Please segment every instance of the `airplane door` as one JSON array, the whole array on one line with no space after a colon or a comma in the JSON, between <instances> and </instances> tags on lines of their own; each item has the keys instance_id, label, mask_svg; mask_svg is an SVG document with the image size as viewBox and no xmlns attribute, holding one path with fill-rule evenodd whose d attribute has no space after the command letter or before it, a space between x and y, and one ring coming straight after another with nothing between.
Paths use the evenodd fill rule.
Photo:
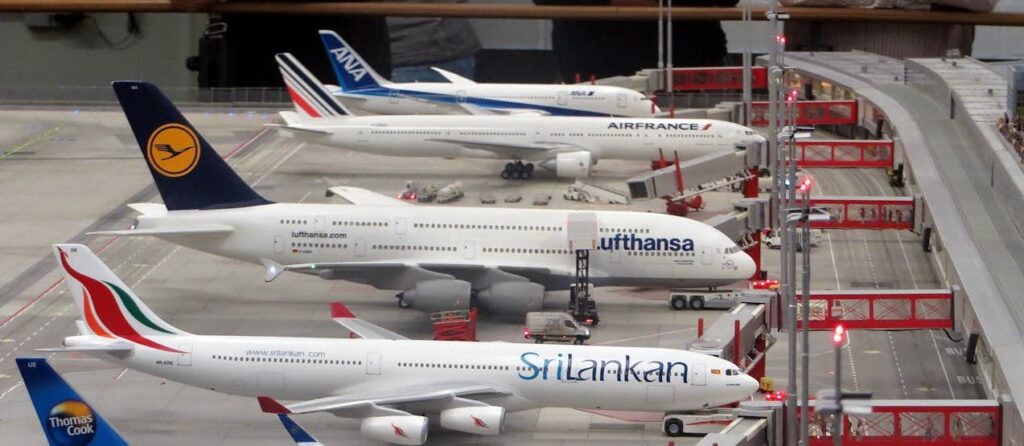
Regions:
<instances>
[{"instance_id":1,"label":"airplane door","mask_svg":"<svg viewBox=\"0 0 1024 446\"><path fill-rule=\"evenodd\" d=\"M178 353L177 361L177 365L182 366L192 366L192 360L191 356L192 352L192 344L179 344L178 350L184 353Z\"/></svg>"},{"instance_id":2,"label":"airplane door","mask_svg":"<svg viewBox=\"0 0 1024 446\"><path fill-rule=\"evenodd\" d=\"M459 90L456 92L458 104L459 103L466 103L467 101L467 92L464 90Z\"/></svg>"},{"instance_id":3,"label":"airplane door","mask_svg":"<svg viewBox=\"0 0 1024 446\"><path fill-rule=\"evenodd\" d=\"M276 254L281 254L285 252L284 246L285 244L282 236L275 236L274 239L273 252Z\"/></svg>"},{"instance_id":4,"label":"airplane door","mask_svg":"<svg viewBox=\"0 0 1024 446\"><path fill-rule=\"evenodd\" d=\"M624 93L620 93L618 94L617 95L617 106L620 108L626 108L627 106L627 98L625 94Z\"/></svg>"},{"instance_id":5,"label":"airplane door","mask_svg":"<svg viewBox=\"0 0 1024 446\"><path fill-rule=\"evenodd\" d=\"M322 216L316 216L314 219L314 223L315 231L318 232L324 232L326 224L325 226L326 217Z\"/></svg>"},{"instance_id":6,"label":"airplane door","mask_svg":"<svg viewBox=\"0 0 1024 446\"><path fill-rule=\"evenodd\" d=\"M559 91L557 97L557 104L562 105L567 105L568 101L568 92L564 91Z\"/></svg>"},{"instance_id":7,"label":"airplane door","mask_svg":"<svg viewBox=\"0 0 1024 446\"><path fill-rule=\"evenodd\" d=\"M381 375L381 353L377 352L368 352L366 362L366 375Z\"/></svg>"},{"instance_id":8,"label":"airplane door","mask_svg":"<svg viewBox=\"0 0 1024 446\"><path fill-rule=\"evenodd\" d=\"M257 373L257 385L261 392L265 394L271 394L284 391L286 389L285 380L285 375L281 373Z\"/></svg>"},{"instance_id":9,"label":"airplane door","mask_svg":"<svg viewBox=\"0 0 1024 446\"><path fill-rule=\"evenodd\" d=\"M475 259L475 244L472 242L464 242L463 249L464 259Z\"/></svg>"},{"instance_id":10,"label":"airplane door","mask_svg":"<svg viewBox=\"0 0 1024 446\"><path fill-rule=\"evenodd\" d=\"M692 379L691 383L695 386L706 386L706 369L704 364L694 364L692 368Z\"/></svg>"},{"instance_id":11,"label":"airplane door","mask_svg":"<svg viewBox=\"0 0 1024 446\"><path fill-rule=\"evenodd\" d=\"M406 218L396 218L394 224L395 230L395 234L401 235L406 233Z\"/></svg>"},{"instance_id":12,"label":"airplane door","mask_svg":"<svg viewBox=\"0 0 1024 446\"><path fill-rule=\"evenodd\" d=\"M665 404L674 402L675 400L674 396L675 390L674 386L670 385L647 385L646 402L653 404Z\"/></svg>"},{"instance_id":13,"label":"airplane door","mask_svg":"<svg viewBox=\"0 0 1024 446\"><path fill-rule=\"evenodd\" d=\"M354 252L356 257L361 257L365 256L365 239L355 239L354 244L353 242L354 248Z\"/></svg>"},{"instance_id":14,"label":"airplane door","mask_svg":"<svg viewBox=\"0 0 1024 446\"><path fill-rule=\"evenodd\" d=\"M712 248L708 247L701 247L701 263L704 265L712 265Z\"/></svg>"},{"instance_id":15,"label":"airplane door","mask_svg":"<svg viewBox=\"0 0 1024 446\"><path fill-rule=\"evenodd\" d=\"M357 130L357 138L359 142L367 142L368 140L368 135L369 131L366 129L361 128Z\"/></svg>"}]
</instances>

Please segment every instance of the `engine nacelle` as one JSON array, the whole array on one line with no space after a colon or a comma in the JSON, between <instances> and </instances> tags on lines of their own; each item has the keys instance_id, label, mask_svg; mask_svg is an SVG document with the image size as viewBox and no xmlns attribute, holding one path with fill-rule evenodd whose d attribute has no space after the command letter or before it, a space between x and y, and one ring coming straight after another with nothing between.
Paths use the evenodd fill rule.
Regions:
<instances>
[{"instance_id":1,"label":"engine nacelle","mask_svg":"<svg viewBox=\"0 0 1024 446\"><path fill-rule=\"evenodd\" d=\"M590 176L592 166L597 163L591 153L586 151L570 152L560 153L554 158L546 160L540 163L540 166L546 169L555 171L557 177L572 178L586 178Z\"/></svg>"},{"instance_id":2,"label":"engine nacelle","mask_svg":"<svg viewBox=\"0 0 1024 446\"><path fill-rule=\"evenodd\" d=\"M469 282L452 279L434 279L417 282L415 286L399 294L402 299L411 306L421 311L430 312L457 310L468 310L470 306L471 286Z\"/></svg>"},{"instance_id":3,"label":"engine nacelle","mask_svg":"<svg viewBox=\"0 0 1024 446\"><path fill-rule=\"evenodd\" d=\"M505 408L494 406L473 406L448 409L440 412L440 425L447 429L479 435L498 435L504 430Z\"/></svg>"},{"instance_id":4,"label":"engine nacelle","mask_svg":"<svg viewBox=\"0 0 1024 446\"><path fill-rule=\"evenodd\" d=\"M364 418L361 423L360 432L363 437L377 441L402 445L423 445L426 441L428 433L428 418L420 416L408 415L406 416L387 416Z\"/></svg>"},{"instance_id":5,"label":"engine nacelle","mask_svg":"<svg viewBox=\"0 0 1024 446\"><path fill-rule=\"evenodd\" d=\"M477 297L481 305L493 313L521 315L534 311L542 310L545 289L542 285L531 282L521 281L507 281L496 283L485 289L479 291Z\"/></svg>"}]
</instances>

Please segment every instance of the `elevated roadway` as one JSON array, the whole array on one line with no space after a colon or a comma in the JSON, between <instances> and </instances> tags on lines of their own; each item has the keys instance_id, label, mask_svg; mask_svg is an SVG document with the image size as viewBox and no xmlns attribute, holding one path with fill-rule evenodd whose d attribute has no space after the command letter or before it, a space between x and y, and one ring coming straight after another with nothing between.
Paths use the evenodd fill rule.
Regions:
<instances>
[{"instance_id":1,"label":"elevated roadway","mask_svg":"<svg viewBox=\"0 0 1024 446\"><path fill-rule=\"evenodd\" d=\"M987 396L1004 401L1003 444L1024 437L1024 420L1020 406L1024 398L1024 376L1018 367L1024 360L1024 301L1019 294L1024 287L1024 237L1019 226L1024 192L1024 174L997 139L992 139L992 123L986 123L990 110L971 109L972 101L963 101L968 94L957 90L995 81L972 59L910 60L903 64L877 56L860 53L787 53L786 63L807 77L822 79L852 91L875 108L861 115L869 123L876 117L884 118L891 136L898 142L896 163L906 163L908 193L922 193L926 205L925 228L934 230L930 242L930 259L943 284L956 289L957 329L966 336L978 333L978 366ZM975 75L954 76L953 62L974 70ZM974 106L983 108L998 102L998 85L993 86L993 100ZM987 97L989 86L981 89Z\"/></svg>"}]
</instances>

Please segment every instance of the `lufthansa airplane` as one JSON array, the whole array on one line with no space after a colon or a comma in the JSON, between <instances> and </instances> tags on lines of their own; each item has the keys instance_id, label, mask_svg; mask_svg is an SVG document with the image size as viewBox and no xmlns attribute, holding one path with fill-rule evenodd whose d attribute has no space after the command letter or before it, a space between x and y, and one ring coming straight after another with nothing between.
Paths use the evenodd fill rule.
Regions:
<instances>
[{"instance_id":1,"label":"lufthansa airplane","mask_svg":"<svg viewBox=\"0 0 1024 446\"><path fill-rule=\"evenodd\" d=\"M303 66L289 53L275 56L286 86L297 112L280 112L286 128L316 144L388 156L450 158L477 158L510 160L501 176L506 179L526 179L533 175L535 163L560 177L575 178L589 177L593 166L601 160L657 160L662 152L677 152L682 159L694 158L716 152L746 147L748 143L765 141L750 128L731 122L703 119L624 118L557 116L547 117L528 114L501 116L393 115L377 116L354 116Z\"/></svg>"},{"instance_id":2,"label":"lufthansa airplane","mask_svg":"<svg viewBox=\"0 0 1024 446\"><path fill-rule=\"evenodd\" d=\"M520 113L561 116L606 116L651 117L661 112L651 99L636 91L616 86L582 85L505 84L479 83L438 68L432 68L451 83L434 82L392 83L380 76L335 31L321 30L320 35L340 86L334 94L358 114L384 114L407 115L425 114L482 115L504 115Z\"/></svg>"},{"instance_id":3,"label":"lufthansa airplane","mask_svg":"<svg viewBox=\"0 0 1024 446\"><path fill-rule=\"evenodd\" d=\"M124 367L196 387L240 396L257 396L264 411L282 414L329 412L338 417L361 419L361 435L376 441L419 446L427 440L428 420L423 414L439 414L440 427L470 434L495 435L503 431L506 412L545 407L675 412L716 407L748 398L758 387L758 382L724 359L686 351L658 348L555 345L491 342L412 341L388 330L357 318L340 303L332 304L332 317L360 339L194 335L175 328L156 315L84 245L55 245L54 252L80 315L79 334L65 338L62 347L44 350L87 353ZM300 400L284 406L275 400Z\"/></svg>"},{"instance_id":4,"label":"lufthansa airplane","mask_svg":"<svg viewBox=\"0 0 1024 446\"><path fill-rule=\"evenodd\" d=\"M590 261L590 280L598 286L716 287L747 279L755 270L754 261L723 233L699 221L667 215L641 212L452 207L421 207L364 189L340 186L329 189L353 204L308 204L272 203L255 192L221 158L161 92L151 83L120 81L112 84L165 204L130 204L140 215L132 229L98 232L106 235L153 236L204 252L264 265L268 281L287 269L327 279L359 282L381 289L401 291L398 304L430 312L470 308L471 297L482 307L497 313L521 314L541 308L545 289L567 289L575 276L575 253L569 249L567 223L573 219L593 221L597 244ZM162 145L170 146L183 155L168 156Z\"/></svg>"}]
</instances>

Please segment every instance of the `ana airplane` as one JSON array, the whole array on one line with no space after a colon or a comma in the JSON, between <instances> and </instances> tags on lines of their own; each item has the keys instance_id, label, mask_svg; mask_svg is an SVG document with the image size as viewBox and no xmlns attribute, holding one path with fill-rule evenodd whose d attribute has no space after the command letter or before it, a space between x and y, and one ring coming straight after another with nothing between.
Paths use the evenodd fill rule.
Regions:
<instances>
[{"instance_id":1,"label":"ana airplane","mask_svg":"<svg viewBox=\"0 0 1024 446\"><path fill-rule=\"evenodd\" d=\"M354 204L350 205L270 203L242 180L154 85L143 82L114 82L114 88L165 204L130 204L141 214L132 229L97 232L105 235L152 236L209 253L264 265L268 282L284 271L294 271L332 280L342 279L400 292L399 303L426 311L468 309L472 301L493 312L520 314L541 308L545 289L566 289L575 279L575 253L568 248L567 222L577 214L594 220L597 249L590 256L590 280L597 286L715 287L750 278L755 268L753 260L725 235L714 228L694 220L653 213L452 207L419 207L397 199L354 187L336 187L329 190ZM169 159L156 147L166 143L186 153Z\"/></svg>"},{"instance_id":2,"label":"ana airplane","mask_svg":"<svg viewBox=\"0 0 1024 446\"><path fill-rule=\"evenodd\" d=\"M158 317L84 245L55 245L54 252L82 319L77 323L81 334L65 338L63 347L46 351L84 352L125 367L188 385L236 395L260 397L261 407L267 412L294 414L329 412L340 417L361 419L361 432L366 438L398 444L419 445L427 440L428 419L421 414L439 413L442 428L486 436L502 433L506 412L542 407L566 407L615 410L683 411L714 407L748 398L758 387L758 382L724 359L691 352L656 348L521 344L496 342L412 341L388 330L357 318L341 303L332 303L332 317L360 339L220 336L194 335L175 328ZM283 406L276 399L305 401Z\"/></svg>"},{"instance_id":3,"label":"ana airplane","mask_svg":"<svg viewBox=\"0 0 1024 446\"><path fill-rule=\"evenodd\" d=\"M16 358L17 365L47 440L51 446L85 446L89 445L104 446L115 446L128 444L113 427L76 392L49 364L45 358Z\"/></svg>"},{"instance_id":4,"label":"ana airplane","mask_svg":"<svg viewBox=\"0 0 1024 446\"><path fill-rule=\"evenodd\" d=\"M275 56L286 86L297 112L281 112L285 127L317 144L389 156L451 158L478 158L510 160L502 174L503 179L527 179L534 173L534 162L562 177L577 178L589 176L592 168L598 161L608 159L649 161L659 159L662 148L667 153L678 152L680 158L689 159L724 150L734 150L765 139L749 128L730 122L702 119L617 118L599 117L547 117L525 114L509 116L454 116L434 115L354 116L303 66L289 53Z\"/></svg>"},{"instance_id":5,"label":"ana airplane","mask_svg":"<svg viewBox=\"0 0 1024 446\"><path fill-rule=\"evenodd\" d=\"M504 115L522 113L563 116L618 116L651 117L661 112L652 100L639 92L621 87L593 85L496 84L480 83L438 68L432 68L451 83L392 83L380 76L336 32L321 29L320 35L340 86L334 95L359 114L387 114L406 115L425 114L482 115Z\"/></svg>"}]
</instances>

